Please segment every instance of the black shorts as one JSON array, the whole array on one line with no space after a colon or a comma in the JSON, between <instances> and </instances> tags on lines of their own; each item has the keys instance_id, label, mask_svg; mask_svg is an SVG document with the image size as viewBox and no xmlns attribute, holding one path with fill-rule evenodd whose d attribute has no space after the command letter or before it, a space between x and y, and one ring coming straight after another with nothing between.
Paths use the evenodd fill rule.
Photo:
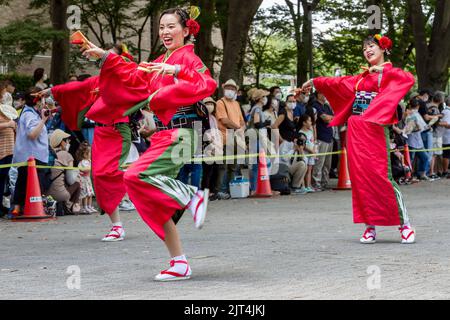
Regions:
<instances>
[{"instance_id":1,"label":"black shorts","mask_svg":"<svg viewBox=\"0 0 450 320\"><path fill-rule=\"evenodd\" d=\"M443 147L445 149L445 148L449 148L449 149L444 150L443 151L443 158L448 159L450 159L450 151L450 144L447 144L443 145Z\"/></svg>"}]
</instances>

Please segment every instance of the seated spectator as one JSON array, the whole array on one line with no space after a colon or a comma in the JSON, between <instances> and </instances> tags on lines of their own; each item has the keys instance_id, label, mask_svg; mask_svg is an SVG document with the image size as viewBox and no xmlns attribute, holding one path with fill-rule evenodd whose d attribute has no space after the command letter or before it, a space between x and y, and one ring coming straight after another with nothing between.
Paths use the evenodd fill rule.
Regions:
<instances>
[{"instance_id":1,"label":"seated spectator","mask_svg":"<svg viewBox=\"0 0 450 320\"><path fill-rule=\"evenodd\" d=\"M52 196L56 201L64 203L65 213L68 214L80 214L80 206L79 202L81 189L81 185L78 178L78 171L74 170L65 170L53 168L51 170L51 182L52 182L48 191L48 195ZM74 159L68 151L70 147L69 141L70 135L57 128L50 136L50 145L56 154L55 165L57 167L73 167L74 163Z\"/></svg>"},{"instance_id":2,"label":"seated spectator","mask_svg":"<svg viewBox=\"0 0 450 320\"><path fill-rule=\"evenodd\" d=\"M14 163L21 162L27 162L30 157L34 157L37 165L47 165L49 158L49 154L48 133L45 125L49 117L50 113L39 101L35 102L35 97L32 95L41 91L41 89L36 87L28 90L25 96L25 106L19 118L17 129L13 160ZM19 167L13 200L14 208L11 215L19 215L25 203L27 184L27 167ZM45 190L45 169L37 169L41 190Z\"/></svg>"}]
</instances>

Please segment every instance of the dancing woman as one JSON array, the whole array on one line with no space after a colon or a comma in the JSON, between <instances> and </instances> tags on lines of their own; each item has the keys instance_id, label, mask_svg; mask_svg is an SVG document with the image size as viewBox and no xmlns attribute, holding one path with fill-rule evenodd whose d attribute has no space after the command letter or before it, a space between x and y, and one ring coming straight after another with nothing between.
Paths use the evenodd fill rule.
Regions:
<instances>
[{"instance_id":1,"label":"dancing woman","mask_svg":"<svg viewBox=\"0 0 450 320\"><path fill-rule=\"evenodd\" d=\"M158 132L151 137L151 147L125 172L124 179L126 190L142 218L157 235L164 241L171 256L170 268L163 271L154 278L158 281L168 281L189 279L192 273L182 248L177 229L171 218L178 210L191 209L196 228L201 228L205 218L208 199L208 190L200 191L175 179L181 167L191 159L195 148L194 123L199 120L194 103L212 95L218 86L200 59L194 52L194 45L188 41L200 31L198 25L185 10L177 8L164 11L161 16L159 35L167 51L152 63L142 63L138 69L115 54L91 45L91 49L84 52L85 56L102 56L99 86L104 103L122 110L124 115L129 115L143 108L149 108L155 115ZM141 100L144 101L127 110L122 107Z\"/></svg>"},{"instance_id":2,"label":"dancing woman","mask_svg":"<svg viewBox=\"0 0 450 320\"><path fill-rule=\"evenodd\" d=\"M336 115L330 126L343 125L346 121L348 125L347 142L350 178L352 182L352 194L354 223L365 223L366 229L361 239L361 243L376 243L376 226L399 226L403 244L414 243L415 239L415 232L411 227L409 218L400 189L392 177L390 157L389 130L388 126L397 123L396 110L399 102L413 86L415 81L413 76L409 73L393 67L391 62L385 62L385 55L389 55L392 48L392 42L388 37L377 34L366 39L363 44L363 55L370 65L361 75L334 78L322 77L311 79L302 86L303 91L315 89L324 94L329 101Z\"/></svg>"}]
</instances>

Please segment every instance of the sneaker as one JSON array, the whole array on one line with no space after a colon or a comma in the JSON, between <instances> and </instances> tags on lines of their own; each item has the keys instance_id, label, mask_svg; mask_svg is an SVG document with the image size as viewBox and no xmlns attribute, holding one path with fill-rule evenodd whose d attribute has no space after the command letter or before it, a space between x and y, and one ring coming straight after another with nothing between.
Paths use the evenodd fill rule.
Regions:
<instances>
[{"instance_id":1,"label":"sneaker","mask_svg":"<svg viewBox=\"0 0 450 320\"><path fill-rule=\"evenodd\" d=\"M98 213L98 212L95 208L91 206L92 207L87 207L87 209L89 212L90 213Z\"/></svg>"},{"instance_id":2,"label":"sneaker","mask_svg":"<svg viewBox=\"0 0 450 320\"><path fill-rule=\"evenodd\" d=\"M155 281L164 282L175 281L186 280L190 279L191 275L192 275L192 271L187 262L188 261L177 260L179 261L171 260L170 263L170 268L166 270L160 272L154 279ZM176 265L180 265L182 264L186 265L185 266L185 270L183 273L179 273L180 269L179 268L175 268Z\"/></svg>"},{"instance_id":3,"label":"sneaker","mask_svg":"<svg viewBox=\"0 0 450 320\"><path fill-rule=\"evenodd\" d=\"M79 212L80 215L89 215L91 213L87 207L83 207Z\"/></svg>"},{"instance_id":4,"label":"sneaker","mask_svg":"<svg viewBox=\"0 0 450 320\"><path fill-rule=\"evenodd\" d=\"M131 201L127 200L123 200L120 204L119 206L119 210L124 211L134 211L136 209L134 205L133 205Z\"/></svg>"},{"instance_id":5,"label":"sneaker","mask_svg":"<svg viewBox=\"0 0 450 320\"><path fill-rule=\"evenodd\" d=\"M430 182L435 181L429 177L425 175L423 176L422 176L418 179L422 181L426 181Z\"/></svg>"},{"instance_id":6,"label":"sneaker","mask_svg":"<svg viewBox=\"0 0 450 320\"><path fill-rule=\"evenodd\" d=\"M303 195L307 193L307 190L306 189L302 187L303 188L292 188L292 192L295 194Z\"/></svg>"},{"instance_id":7,"label":"sneaker","mask_svg":"<svg viewBox=\"0 0 450 320\"><path fill-rule=\"evenodd\" d=\"M360 238L360 242L364 244L374 244L376 241L376 230L373 228L367 228L364 233L362 237Z\"/></svg>"},{"instance_id":8,"label":"sneaker","mask_svg":"<svg viewBox=\"0 0 450 320\"><path fill-rule=\"evenodd\" d=\"M231 199L231 195L227 193L222 192L218 192L217 194L217 198L220 200L226 200Z\"/></svg>"},{"instance_id":9,"label":"sneaker","mask_svg":"<svg viewBox=\"0 0 450 320\"><path fill-rule=\"evenodd\" d=\"M194 221L196 229L201 229L203 226L206 216L209 198L209 189L205 189L204 191L199 190L194 196L188 206L193 216Z\"/></svg>"},{"instance_id":10,"label":"sneaker","mask_svg":"<svg viewBox=\"0 0 450 320\"><path fill-rule=\"evenodd\" d=\"M124 240L125 236L125 231L123 227L119 226L113 226L109 233L101 240L104 242L115 242Z\"/></svg>"},{"instance_id":11,"label":"sneaker","mask_svg":"<svg viewBox=\"0 0 450 320\"><path fill-rule=\"evenodd\" d=\"M316 191L314 189L310 187L306 187L305 189L307 193L313 193Z\"/></svg>"},{"instance_id":12,"label":"sneaker","mask_svg":"<svg viewBox=\"0 0 450 320\"><path fill-rule=\"evenodd\" d=\"M211 196L210 194L209 201L215 201L219 199L217 195L216 194L212 194Z\"/></svg>"},{"instance_id":13,"label":"sneaker","mask_svg":"<svg viewBox=\"0 0 450 320\"><path fill-rule=\"evenodd\" d=\"M430 176L430 179L435 180L440 180L440 177L436 174L434 174Z\"/></svg>"},{"instance_id":14,"label":"sneaker","mask_svg":"<svg viewBox=\"0 0 450 320\"><path fill-rule=\"evenodd\" d=\"M404 227L399 228L401 234L402 240L401 244L410 244L415 243L415 230L410 227L406 226L402 226Z\"/></svg>"}]
</instances>

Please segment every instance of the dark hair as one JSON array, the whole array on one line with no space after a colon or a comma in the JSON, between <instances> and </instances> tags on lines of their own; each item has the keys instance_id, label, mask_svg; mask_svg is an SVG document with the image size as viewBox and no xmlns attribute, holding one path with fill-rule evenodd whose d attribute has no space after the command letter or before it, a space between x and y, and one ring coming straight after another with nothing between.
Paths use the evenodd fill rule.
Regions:
<instances>
[{"instance_id":1,"label":"dark hair","mask_svg":"<svg viewBox=\"0 0 450 320\"><path fill-rule=\"evenodd\" d=\"M91 147L87 141L83 141L79 146L79 147L76 152L75 156L77 161L80 162L83 160L84 160L84 155L91 150Z\"/></svg>"},{"instance_id":2,"label":"dark hair","mask_svg":"<svg viewBox=\"0 0 450 320\"><path fill-rule=\"evenodd\" d=\"M280 89L281 91L281 87L277 86L274 86L270 88L269 91L272 95L274 94L275 90Z\"/></svg>"},{"instance_id":3,"label":"dark hair","mask_svg":"<svg viewBox=\"0 0 450 320\"><path fill-rule=\"evenodd\" d=\"M419 91L419 95L422 96L425 94L429 94L428 95L431 99L433 96L433 91L429 89L423 89Z\"/></svg>"},{"instance_id":4,"label":"dark hair","mask_svg":"<svg viewBox=\"0 0 450 320\"><path fill-rule=\"evenodd\" d=\"M309 98L309 99L305 107L306 111L305 115L306 114L310 116L313 124L314 126L316 123L316 121L314 111L314 105L317 101L317 98L318 92L316 91L310 95Z\"/></svg>"},{"instance_id":5,"label":"dark hair","mask_svg":"<svg viewBox=\"0 0 450 320\"><path fill-rule=\"evenodd\" d=\"M299 127L300 130L302 128L304 123L310 119L313 121L313 117L307 113L303 114L300 118L298 123Z\"/></svg>"},{"instance_id":6,"label":"dark hair","mask_svg":"<svg viewBox=\"0 0 450 320\"><path fill-rule=\"evenodd\" d=\"M420 107L420 101L414 98L412 100L411 98L408 104L407 109L415 109L419 107Z\"/></svg>"},{"instance_id":7,"label":"dark hair","mask_svg":"<svg viewBox=\"0 0 450 320\"><path fill-rule=\"evenodd\" d=\"M24 99L25 97L25 103L27 106L34 107L36 104L35 99L37 98L31 95L37 93L41 91L41 89L37 87L30 87L25 94Z\"/></svg>"},{"instance_id":8,"label":"dark hair","mask_svg":"<svg viewBox=\"0 0 450 320\"><path fill-rule=\"evenodd\" d=\"M440 91L436 91L432 99L433 102L437 103L441 103L445 102L445 93Z\"/></svg>"},{"instance_id":9,"label":"dark hair","mask_svg":"<svg viewBox=\"0 0 450 320\"><path fill-rule=\"evenodd\" d=\"M272 104L272 100L276 98L275 97L272 93L267 96L268 100L267 104L263 106L263 111L269 110Z\"/></svg>"},{"instance_id":10,"label":"dark hair","mask_svg":"<svg viewBox=\"0 0 450 320\"><path fill-rule=\"evenodd\" d=\"M179 19L178 18L179 22L183 28L187 28L187 22L190 18L189 14L185 9L181 8L171 8L162 12L160 16L159 22L161 22L162 16L170 14L177 15ZM185 44L190 38L190 33L184 40Z\"/></svg>"},{"instance_id":11,"label":"dark hair","mask_svg":"<svg viewBox=\"0 0 450 320\"><path fill-rule=\"evenodd\" d=\"M17 92L14 97L15 100L24 99L25 99L25 94L22 92Z\"/></svg>"},{"instance_id":12,"label":"dark hair","mask_svg":"<svg viewBox=\"0 0 450 320\"><path fill-rule=\"evenodd\" d=\"M37 68L34 72L33 77L35 82L37 82L41 80L43 78L45 70L42 68Z\"/></svg>"}]
</instances>

